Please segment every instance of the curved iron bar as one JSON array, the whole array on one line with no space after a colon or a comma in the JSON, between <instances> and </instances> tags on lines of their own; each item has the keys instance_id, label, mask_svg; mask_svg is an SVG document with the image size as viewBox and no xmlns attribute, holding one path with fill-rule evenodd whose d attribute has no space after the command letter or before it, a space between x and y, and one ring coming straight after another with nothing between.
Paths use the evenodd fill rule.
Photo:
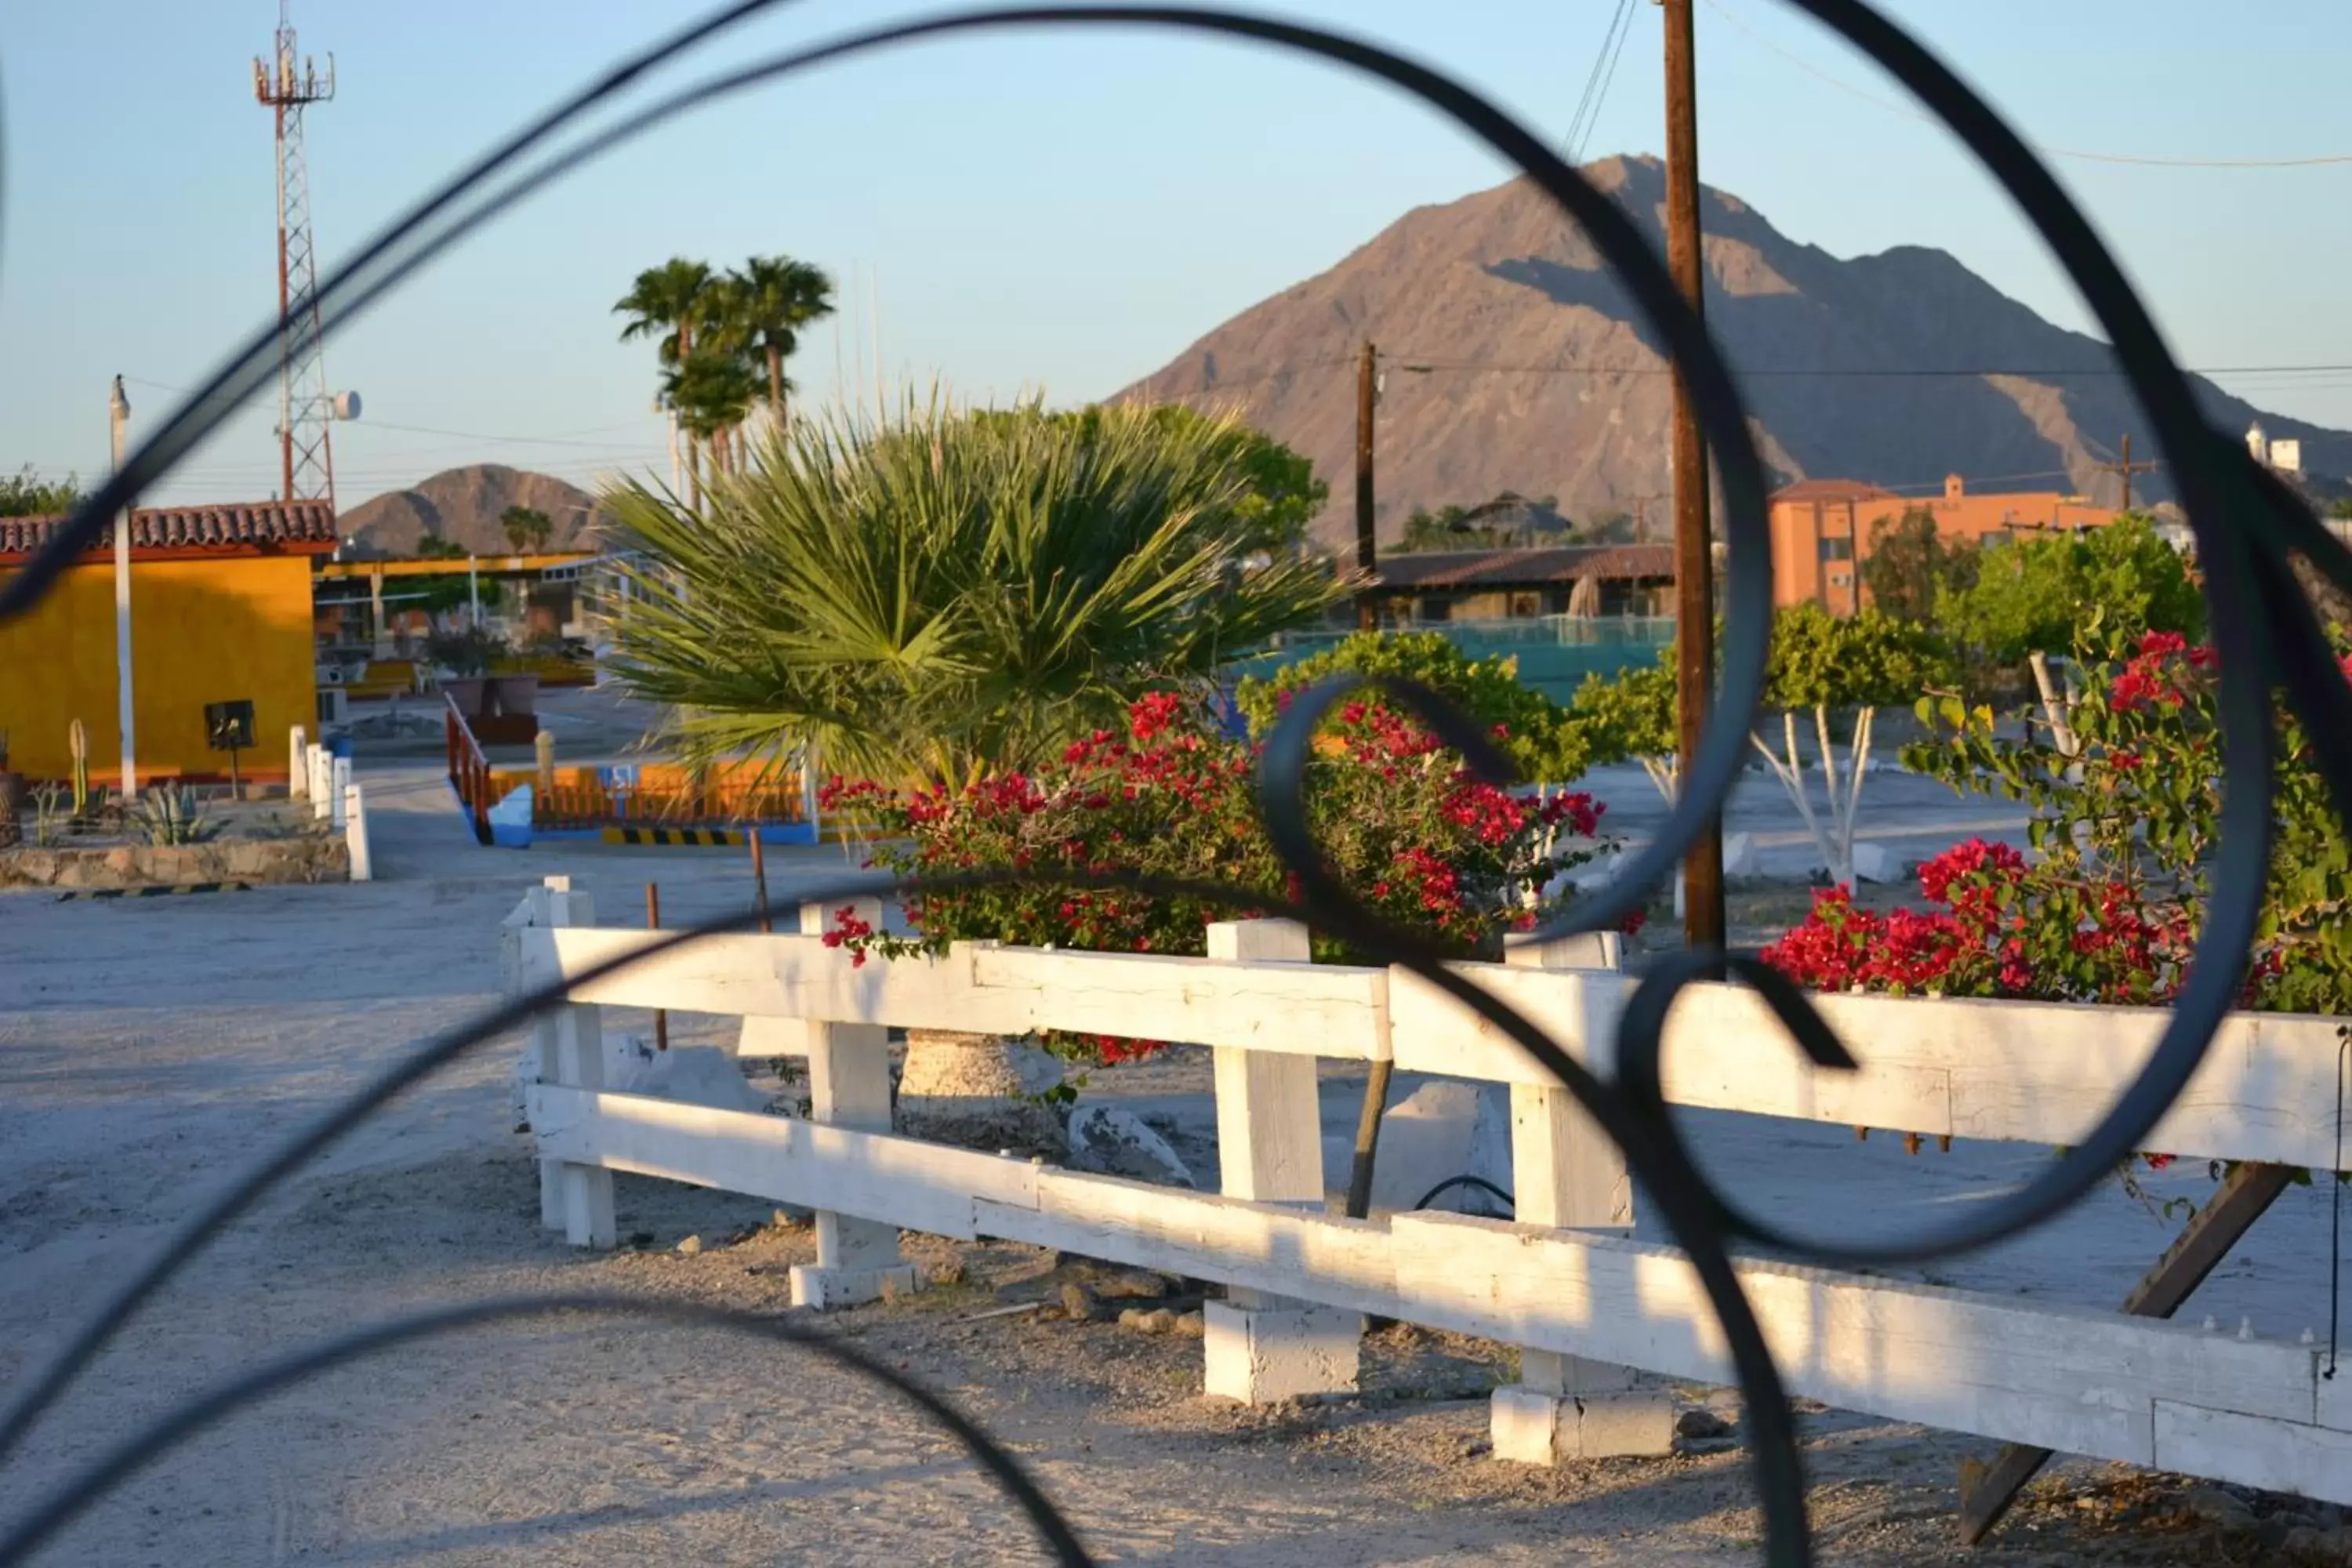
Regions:
<instances>
[{"instance_id":1,"label":"curved iron bar","mask_svg":"<svg viewBox=\"0 0 2352 1568\"><path fill-rule=\"evenodd\" d=\"M1663 965L1637 989L1621 1027L1619 1082L1601 1084L1540 1031L1371 915L1323 871L1303 815L1306 739L1335 691L1294 710L1268 743L1262 786L1268 826L1309 894L1294 913L1392 957L1494 1021L1567 1085L1622 1145L1708 1287L1759 1422L1757 1457L1773 1562L1809 1562L1797 1447L1776 1374L1717 1231L1779 1240L1801 1254L1842 1262L1916 1259L1985 1244L2040 1220L2078 1198L2141 1139L2176 1097L2231 1003L2259 909L2266 855L2241 851L2267 845L2271 690L2280 684L2312 731L2339 810L2352 799L2352 742L2338 743L2352 700L2315 671L2326 644L2299 594L2279 604L2289 548L2352 589L2352 558L2283 489L2201 424L2183 378L2114 263L2055 184L1990 110L1932 57L1857 0L1792 0L1874 56L1958 132L2021 203L2097 313L2173 462L2207 572L2226 711L2224 832L2229 849L2183 996L2151 1062L2083 1145L1989 1218L1916 1242L1866 1248L1788 1238L1724 1203L1673 1137L1657 1081L1664 1016L1681 985L1725 964L1757 986L1809 1057L1822 1067L1853 1063L1794 987L1751 961L1695 952ZM1619 919L1680 855L1729 789L1742 733L1759 703L1770 605L1761 476L1737 396L1703 328L1680 303L1654 255L1620 213L1506 117L1444 78L1358 42L1259 18L1159 7L1037 7L937 18L844 39L690 88L533 171L398 257L408 236L547 134L659 60L779 0L750 0L638 57L508 143L403 222L320 292L355 290L333 320L362 307L504 206L621 141L695 104L809 66L898 41L986 26L1140 23L1224 33L1301 49L1379 75L1442 109L1527 171L1593 238L1666 342L1723 468L1731 560L1725 688L1669 823L1608 894L1589 900L1540 934L1593 929ZM202 410L242 377L258 388L275 329L187 404L0 594L0 620L29 606L126 496L154 479L224 415ZM308 1134L169 1247L0 1425L2 1453L159 1281L257 1192L341 1130ZM1482 764L1492 762L1431 694L1396 687L1395 695ZM1269 900L1232 889L1194 889L1265 909ZM444 1060L484 1036L469 1031L445 1042ZM359 1115L387 1096L371 1086L354 1101ZM1148 879L1104 879L1150 891Z\"/></svg>"},{"instance_id":2,"label":"curved iron bar","mask_svg":"<svg viewBox=\"0 0 2352 1568\"><path fill-rule=\"evenodd\" d=\"M345 1363L421 1340L528 1317L577 1313L640 1318L765 1337L805 1349L900 1395L950 1431L1034 1521L1055 1560L1070 1568L1094 1568L1075 1531L1020 1463L972 1420L925 1385L839 1338L775 1317L702 1303L577 1292L479 1300L384 1321L310 1346L189 1396L142 1431L89 1462L49 1500L0 1540L0 1564L19 1563L108 1493L206 1427L255 1402Z\"/></svg>"}]
</instances>

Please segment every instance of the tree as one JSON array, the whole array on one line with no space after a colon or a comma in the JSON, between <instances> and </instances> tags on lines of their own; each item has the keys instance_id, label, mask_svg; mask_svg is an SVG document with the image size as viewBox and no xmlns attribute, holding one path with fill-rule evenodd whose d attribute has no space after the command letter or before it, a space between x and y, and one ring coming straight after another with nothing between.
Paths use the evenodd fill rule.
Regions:
<instances>
[{"instance_id":1,"label":"tree","mask_svg":"<svg viewBox=\"0 0 2352 1568\"><path fill-rule=\"evenodd\" d=\"M740 466L730 461L730 436L741 425L760 394L758 377L741 357L721 346L706 345L692 352L665 377L665 393L677 411L680 427L698 445L709 445L716 469L722 474Z\"/></svg>"},{"instance_id":2,"label":"tree","mask_svg":"<svg viewBox=\"0 0 2352 1568\"><path fill-rule=\"evenodd\" d=\"M1966 587L1947 584L1937 594L1937 622L1948 636L1983 665L2014 672L2034 653L2071 647L2079 630L2095 619L2110 629L2178 632L2195 639L2204 634L2204 607L2200 592L2182 558L2140 516L2129 514L2080 534L2022 541L1984 551L1976 583Z\"/></svg>"},{"instance_id":3,"label":"tree","mask_svg":"<svg viewBox=\"0 0 2352 1568\"><path fill-rule=\"evenodd\" d=\"M500 525L513 551L517 553L545 545L552 532L552 522L543 511L518 504L508 506L501 515Z\"/></svg>"},{"instance_id":4,"label":"tree","mask_svg":"<svg viewBox=\"0 0 2352 1568\"><path fill-rule=\"evenodd\" d=\"M1588 524L1570 527L1566 542L1575 544L1613 544L1637 542L1639 539L1635 520L1624 511L1617 510Z\"/></svg>"},{"instance_id":5,"label":"tree","mask_svg":"<svg viewBox=\"0 0 2352 1568\"><path fill-rule=\"evenodd\" d=\"M463 546L446 538L428 533L421 537L415 550L416 558L421 560L442 559L463 559L469 553Z\"/></svg>"},{"instance_id":6,"label":"tree","mask_svg":"<svg viewBox=\"0 0 2352 1568\"><path fill-rule=\"evenodd\" d=\"M674 383L693 356L698 331L709 321L718 300L719 281L707 263L675 257L662 266L639 272L630 290L612 309L629 318L621 333L623 342L646 337L657 338L657 362L665 370L664 395L670 398ZM687 410L673 401L681 427L688 430L689 489L698 500L699 451L695 430L688 426Z\"/></svg>"},{"instance_id":7,"label":"tree","mask_svg":"<svg viewBox=\"0 0 2352 1568\"><path fill-rule=\"evenodd\" d=\"M76 477L70 474L60 481L43 481L29 464L16 474L0 478L0 518L57 515L70 511L84 498Z\"/></svg>"},{"instance_id":8,"label":"tree","mask_svg":"<svg viewBox=\"0 0 2352 1568\"><path fill-rule=\"evenodd\" d=\"M1454 702L1496 739L1523 781L1549 784L1569 783L1584 773L1591 751L1579 720L1546 695L1518 681L1516 658L1500 655L1473 659L1440 632L1390 634L1359 632L1322 652L1286 666L1265 679L1244 677L1237 685L1234 701L1248 721L1253 737L1263 738L1276 725L1293 694L1342 673L1391 677L1424 685Z\"/></svg>"},{"instance_id":9,"label":"tree","mask_svg":"<svg viewBox=\"0 0 2352 1568\"><path fill-rule=\"evenodd\" d=\"M1011 410L976 411L971 418L1004 425L1040 420L1067 427L1083 443L1097 440L1109 417L1117 424L1139 415L1172 441L1206 441L1242 483L1242 493L1233 508L1234 542L1243 557L1261 553L1275 558L1294 558L1304 546L1307 527L1328 500L1328 486L1316 477L1310 460L1238 418L1206 415L1185 405L1098 405L1054 413L1032 403Z\"/></svg>"},{"instance_id":10,"label":"tree","mask_svg":"<svg viewBox=\"0 0 2352 1568\"><path fill-rule=\"evenodd\" d=\"M2352 519L2352 496L2336 497L2329 503L2326 515L2331 519L2339 520Z\"/></svg>"},{"instance_id":11,"label":"tree","mask_svg":"<svg viewBox=\"0 0 2352 1568\"><path fill-rule=\"evenodd\" d=\"M692 353L696 332L709 316L715 277L708 264L676 257L660 267L639 272L629 292L613 306L614 312L630 317L620 334L624 342L656 336L659 363L666 366L677 366Z\"/></svg>"},{"instance_id":12,"label":"tree","mask_svg":"<svg viewBox=\"0 0 2352 1568\"><path fill-rule=\"evenodd\" d=\"M1237 426L1224 420L1176 421L1129 405L1097 409L1090 419L992 416L951 409L936 398L887 422L803 418L767 435L759 463L715 485L700 519L635 483L608 492L608 509L642 563L629 570L634 594L619 624L615 668L635 693L674 710L673 731L689 761L748 752L780 763L792 756L886 784L957 781L1033 766L1118 718L1144 689L1172 683L1203 689L1234 651L1318 620L1344 592L1319 566L1299 560L1245 565L1247 481L1227 460Z\"/></svg>"},{"instance_id":13,"label":"tree","mask_svg":"<svg viewBox=\"0 0 2352 1568\"><path fill-rule=\"evenodd\" d=\"M1816 605L1803 604L1780 611L1775 618L1765 695L1767 706L1780 710L1783 749L1778 752L1760 736L1748 737L1798 808L1834 885L1853 883L1855 827L1877 706L1917 700L1931 686L1950 680L1953 667L1945 647L1928 629L1867 607L1851 617L1833 617ZM1812 714L1824 805L1818 815L1810 799L1798 743L1797 713L1809 709ZM1839 773L1831 721L1832 710L1852 713L1843 776Z\"/></svg>"},{"instance_id":14,"label":"tree","mask_svg":"<svg viewBox=\"0 0 2352 1568\"><path fill-rule=\"evenodd\" d=\"M1782 749L1777 752L1761 735L1749 738L1797 806L1834 880L1851 881L1853 836L1877 707L1896 701L1909 702L1950 673L1949 656L1934 633L1867 609L1852 617L1834 617L1809 603L1780 611L1775 619L1767 670L1765 704L1780 711ZM1595 763L1634 758L1669 805L1678 793L1678 707L1674 652L1670 645L1654 666L1630 668L1613 678L1588 677L1572 704ZM1823 784L1825 808L1817 814L1808 794L1797 738L1797 714L1811 710ZM1843 774L1839 771L1832 726L1832 712L1852 712Z\"/></svg>"},{"instance_id":15,"label":"tree","mask_svg":"<svg viewBox=\"0 0 2352 1568\"><path fill-rule=\"evenodd\" d=\"M754 257L730 275L727 305L731 325L763 359L766 382L766 401L780 426L785 419L785 396L791 386L783 375L783 363L796 349L801 329L834 313L831 279L820 268L785 257Z\"/></svg>"},{"instance_id":16,"label":"tree","mask_svg":"<svg viewBox=\"0 0 2352 1568\"><path fill-rule=\"evenodd\" d=\"M1979 550L1975 541L1945 541L1932 511L1915 507L1895 519L1882 517L1872 522L1865 556L1858 568L1872 606L1896 619L1924 624L1935 620L1939 595L1948 587L1962 593L1974 584L1979 574Z\"/></svg>"},{"instance_id":17,"label":"tree","mask_svg":"<svg viewBox=\"0 0 2352 1568\"><path fill-rule=\"evenodd\" d=\"M1654 665L1628 667L1612 678L1590 674L1578 690L1570 710L1578 721L1593 764L1637 760L1663 797L1671 805L1676 795L1678 748L1676 679L1670 645Z\"/></svg>"}]
</instances>

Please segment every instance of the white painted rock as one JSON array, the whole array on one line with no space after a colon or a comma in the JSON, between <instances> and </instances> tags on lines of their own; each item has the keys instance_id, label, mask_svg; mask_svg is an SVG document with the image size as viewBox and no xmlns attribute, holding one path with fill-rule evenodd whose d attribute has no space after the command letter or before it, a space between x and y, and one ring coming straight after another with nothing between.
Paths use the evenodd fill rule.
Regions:
<instances>
[{"instance_id":1,"label":"white painted rock","mask_svg":"<svg viewBox=\"0 0 2352 1568\"><path fill-rule=\"evenodd\" d=\"M719 1110L761 1112L769 1109L769 1097L747 1082L735 1059L718 1047L680 1047L653 1053L637 1067L631 1081L612 1086L618 1091L663 1099Z\"/></svg>"},{"instance_id":2,"label":"white painted rock","mask_svg":"<svg viewBox=\"0 0 2352 1568\"><path fill-rule=\"evenodd\" d=\"M532 785L522 784L488 808L486 816L496 847L530 847L532 837Z\"/></svg>"},{"instance_id":3,"label":"white painted rock","mask_svg":"<svg viewBox=\"0 0 2352 1568\"><path fill-rule=\"evenodd\" d=\"M910 1028L895 1108L896 1126L911 1136L967 1147L1060 1155L1066 1144L1060 1114L1042 1099L1064 1081L1063 1061L1024 1039Z\"/></svg>"},{"instance_id":4,"label":"white painted rock","mask_svg":"<svg viewBox=\"0 0 2352 1568\"><path fill-rule=\"evenodd\" d=\"M1068 1163L1075 1169L1187 1188L1197 1186L1192 1173L1173 1149L1144 1121L1126 1110L1097 1105L1075 1110L1067 1125Z\"/></svg>"},{"instance_id":5,"label":"white painted rock","mask_svg":"<svg viewBox=\"0 0 2352 1568\"><path fill-rule=\"evenodd\" d=\"M746 1081L732 1057L717 1047L681 1047L664 1053L641 1036L610 1033L604 1036L604 1083L612 1092L642 1095L725 1110L763 1111L771 1108L768 1097ZM546 1080L536 1039L520 1055L510 1078L510 1101L516 1131L528 1131L528 1089L530 1085Z\"/></svg>"},{"instance_id":6,"label":"white painted rock","mask_svg":"<svg viewBox=\"0 0 2352 1568\"><path fill-rule=\"evenodd\" d=\"M1454 1080L1436 1080L1425 1084L1384 1112L1374 1168L1370 1204L1374 1210L1398 1211L1412 1207L1441 1183L1460 1175L1476 1176L1507 1193L1512 1190L1507 1089L1498 1084L1483 1086ZM1433 1210L1502 1216L1508 1212L1501 1201L1478 1187L1458 1184L1437 1195L1428 1205ZM1342 1137L1335 1152L1327 1147L1327 1171L1343 1186L1352 1160L1352 1138Z\"/></svg>"},{"instance_id":7,"label":"white painted rock","mask_svg":"<svg viewBox=\"0 0 2352 1568\"><path fill-rule=\"evenodd\" d=\"M1726 836L1723 844L1723 872L1728 876L1749 876L1757 873L1755 838L1751 833L1736 833Z\"/></svg>"},{"instance_id":8,"label":"white painted rock","mask_svg":"<svg viewBox=\"0 0 2352 1568\"><path fill-rule=\"evenodd\" d=\"M1853 850L1853 868L1856 879L1876 883L1894 883L1904 879L1901 862L1890 852L1878 845L1864 843L1855 845Z\"/></svg>"}]
</instances>

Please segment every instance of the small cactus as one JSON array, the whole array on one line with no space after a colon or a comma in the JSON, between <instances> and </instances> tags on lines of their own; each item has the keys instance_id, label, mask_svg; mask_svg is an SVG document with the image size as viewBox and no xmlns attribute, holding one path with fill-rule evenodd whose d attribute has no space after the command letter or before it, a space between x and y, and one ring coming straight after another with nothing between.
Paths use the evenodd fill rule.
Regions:
<instances>
[{"instance_id":1,"label":"small cactus","mask_svg":"<svg viewBox=\"0 0 2352 1568\"><path fill-rule=\"evenodd\" d=\"M77 717L69 725L69 749L72 760L72 785L73 815L77 819L87 816L89 794L87 733L83 722Z\"/></svg>"}]
</instances>

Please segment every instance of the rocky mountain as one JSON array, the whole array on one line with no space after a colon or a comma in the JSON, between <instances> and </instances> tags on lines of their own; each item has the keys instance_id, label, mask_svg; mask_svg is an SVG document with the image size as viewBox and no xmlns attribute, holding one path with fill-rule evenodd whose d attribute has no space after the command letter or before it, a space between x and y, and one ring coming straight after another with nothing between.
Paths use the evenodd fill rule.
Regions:
<instances>
[{"instance_id":1,"label":"rocky mountain","mask_svg":"<svg viewBox=\"0 0 2352 1568\"><path fill-rule=\"evenodd\" d=\"M511 547L499 521L509 507L520 505L544 512L553 527L547 547L553 552L594 548L589 536L600 515L592 494L559 478L494 464L479 464L443 471L407 489L380 495L341 514L339 526L345 537L358 540L354 552L361 557L414 557L423 538L432 536L451 541L473 554L505 554Z\"/></svg>"},{"instance_id":2,"label":"rocky mountain","mask_svg":"<svg viewBox=\"0 0 2352 1568\"><path fill-rule=\"evenodd\" d=\"M1506 490L1552 497L1577 521L1646 508L1654 520L1667 491L1671 384L1656 341L1585 238L1533 185L1522 180L1408 214L1337 265L1233 318L1119 396L1230 407L1310 458L1333 491L1317 531L1334 543L1351 533L1356 351L1367 338L1378 344L1386 378L1378 415L1377 512L1383 539L1397 535L1412 509L1475 504ZM1923 494L1956 470L1977 490L2067 489L2114 505L2117 480L2098 471L2128 431L2137 458L2158 450L2102 342L2044 321L1940 250L1906 247L1844 260L1787 237L1735 195L1707 188L1702 195L1709 323L1740 376L1764 458L1780 480L1845 477ZM2300 437L2306 470L2352 474L2352 436L2268 414L2200 382L2214 423L2235 434L2258 418L2272 437ZM1605 159L1585 170L1663 247L1664 174L1654 157ZM2161 471L2135 478L2136 500L2170 494Z\"/></svg>"}]
</instances>

